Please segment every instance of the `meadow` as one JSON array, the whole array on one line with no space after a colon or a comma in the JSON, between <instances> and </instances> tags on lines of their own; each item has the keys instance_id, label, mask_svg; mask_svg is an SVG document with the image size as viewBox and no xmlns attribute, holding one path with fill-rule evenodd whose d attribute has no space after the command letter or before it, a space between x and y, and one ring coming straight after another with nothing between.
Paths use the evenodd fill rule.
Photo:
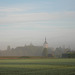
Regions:
<instances>
[{"instance_id":1,"label":"meadow","mask_svg":"<svg viewBox=\"0 0 75 75\"><path fill-rule=\"evenodd\" d=\"M75 75L75 59L49 59L45 58L41 59L40 58L38 59L0 59L0 75Z\"/></svg>"}]
</instances>

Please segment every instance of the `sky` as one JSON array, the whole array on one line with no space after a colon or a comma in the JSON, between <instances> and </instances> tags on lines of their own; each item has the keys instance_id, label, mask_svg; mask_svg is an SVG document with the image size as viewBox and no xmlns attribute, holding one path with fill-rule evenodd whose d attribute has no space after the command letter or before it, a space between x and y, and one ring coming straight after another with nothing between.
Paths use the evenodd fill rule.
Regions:
<instances>
[{"instance_id":1,"label":"sky","mask_svg":"<svg viewBox=\"0 0 75 75\"><path fill-rule=\"evenodd\" d=\"M6 49L8 45L9 45L14 48L18 46L24 46L26 43L27 45L31 43L34 45L38 45L42 46L44 42L45 36L47 39L47 40L49 47L57 47L61 46L70 47L73 49L75 49L75 0L0 0L0 49Z\"/></svg>"}]
</instances>

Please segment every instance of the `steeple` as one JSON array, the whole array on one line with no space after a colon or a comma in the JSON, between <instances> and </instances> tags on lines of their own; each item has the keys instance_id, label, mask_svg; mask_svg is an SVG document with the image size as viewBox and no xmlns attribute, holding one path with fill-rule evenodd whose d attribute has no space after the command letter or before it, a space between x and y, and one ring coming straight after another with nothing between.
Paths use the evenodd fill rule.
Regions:
<instances>
[{"instance_id":1,"label":"steeple","mask_svg":"<svg viewBox=\"0 0 75 75\"><path fill-rule=\"evenodd\" d=\"M45 37L44 48L48 48L48 44L46 40L46 37Z\"/></svg>"},{"instance_id":2,"label":"steeple","mask_svg":"<svg viewBox=\"0 0 75 75\"><path fill-rule=\"evenodd\" d=\"M45 38L45 40L44 44L48 44L46 40L46 36Z\"/></svg>"}]
</instances>

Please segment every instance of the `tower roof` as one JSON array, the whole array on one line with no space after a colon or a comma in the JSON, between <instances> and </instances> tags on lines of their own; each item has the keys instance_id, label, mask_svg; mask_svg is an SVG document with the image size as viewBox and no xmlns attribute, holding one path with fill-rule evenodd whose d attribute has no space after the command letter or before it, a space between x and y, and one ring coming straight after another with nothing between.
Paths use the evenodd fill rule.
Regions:
<instances>
[{"instance_id":1,"label":"tower roof","mask_svg":"<svg viewBox=\"0 0 75 75\"><path fill-rule=\"evenodd\" d=\"M48 44L46 40L46 36L45 38L45 40L44 44Z\"/></svg>"}]
</instances>

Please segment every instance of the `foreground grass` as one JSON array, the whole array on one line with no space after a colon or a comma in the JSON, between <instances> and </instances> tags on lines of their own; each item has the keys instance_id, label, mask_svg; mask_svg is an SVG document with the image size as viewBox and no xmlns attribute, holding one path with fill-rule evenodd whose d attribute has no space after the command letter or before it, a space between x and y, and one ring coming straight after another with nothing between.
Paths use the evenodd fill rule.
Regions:
<instances>
[{"instance_id":1,"label":"foreground grass","mask_svg":"<svg viewBox=\"0 0 75 75\"><path fill-rule=\"evenodd\" d=\"M1 59L0 62L0 75L75 75L75 59Z\"/></svg>"}]
</instances>

